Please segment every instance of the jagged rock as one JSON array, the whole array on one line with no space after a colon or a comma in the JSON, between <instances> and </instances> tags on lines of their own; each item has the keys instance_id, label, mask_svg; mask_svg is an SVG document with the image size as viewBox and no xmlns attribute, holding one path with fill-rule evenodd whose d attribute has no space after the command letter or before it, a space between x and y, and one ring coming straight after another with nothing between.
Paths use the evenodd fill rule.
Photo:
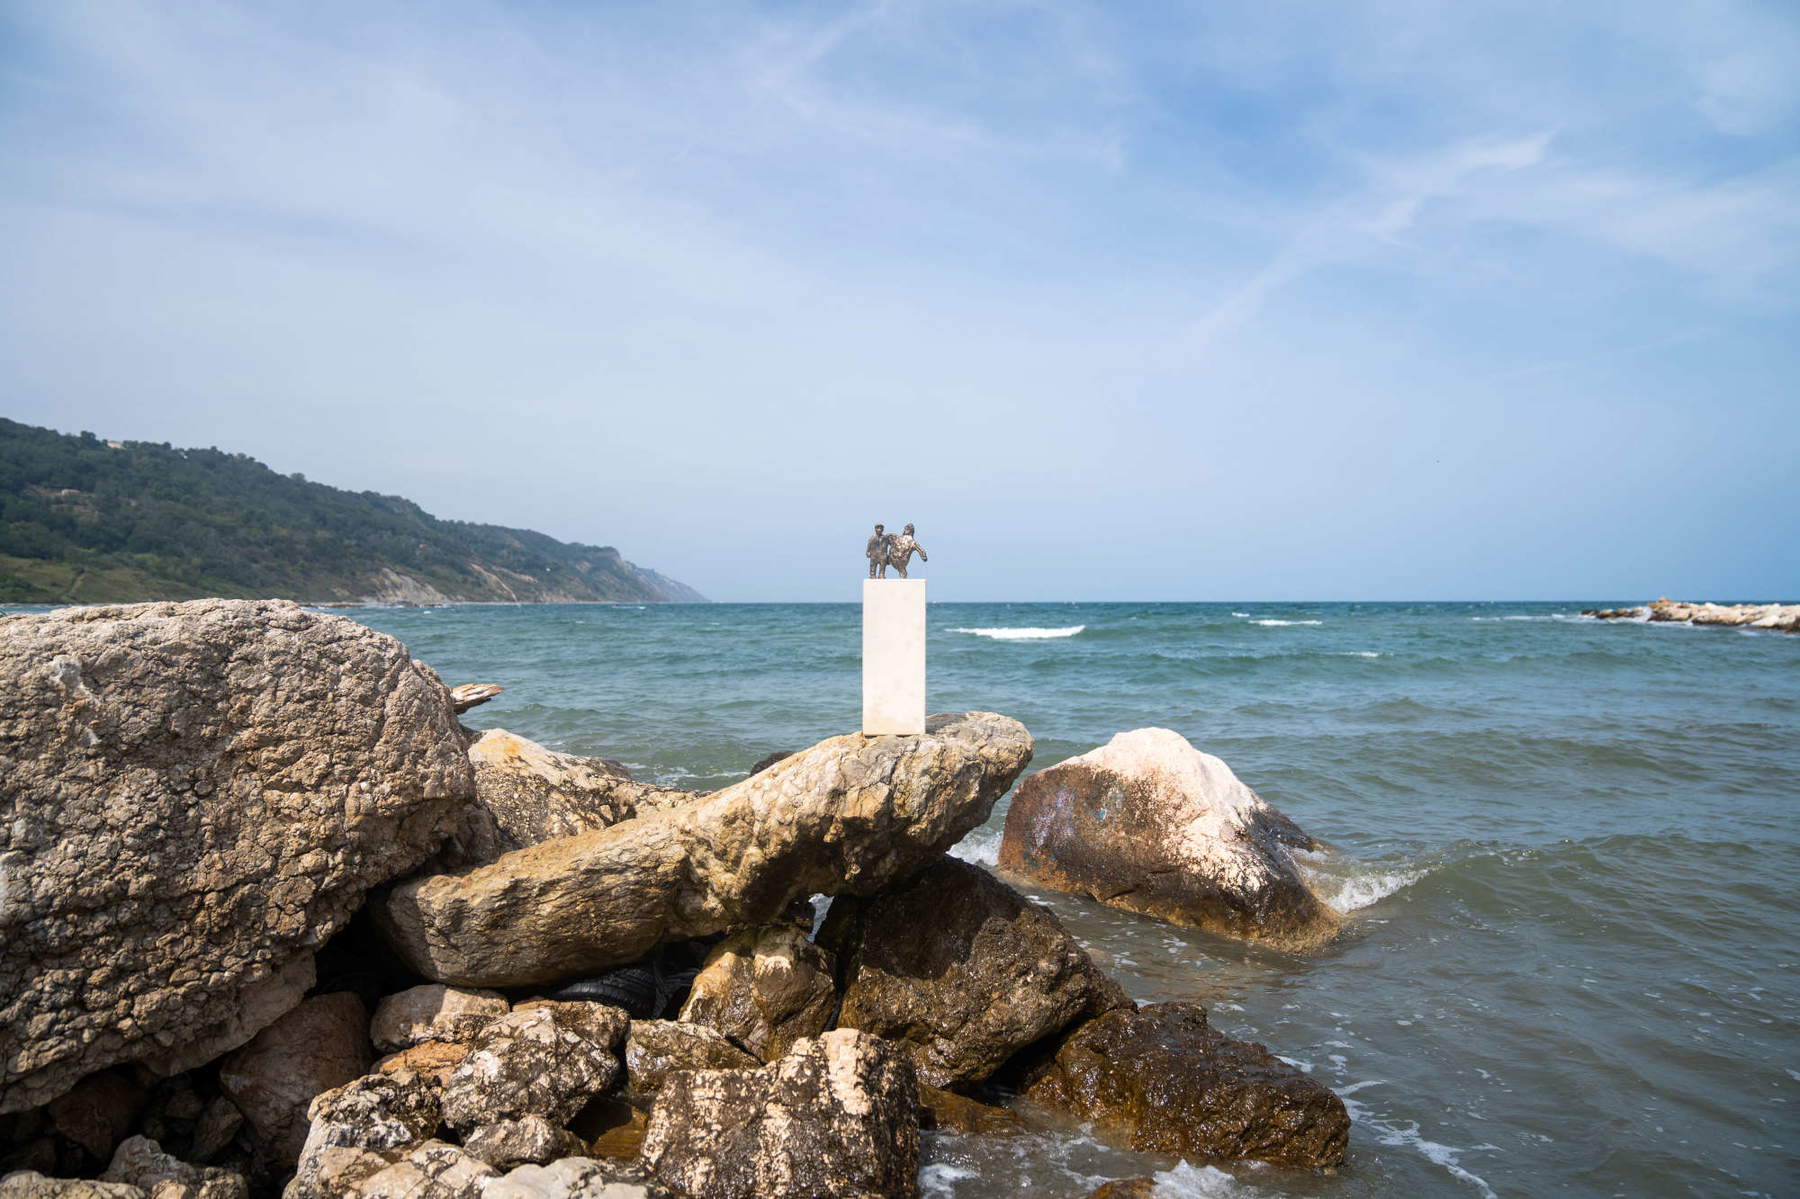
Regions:
<instances>
[{"instance_id":1,"label":"jagged rock","mask_svg":"<svg viewBox=\"0 0 1800 1199\"><path fill-rule=\"evenodd\" d=\"M919 1136L916 1080L909 1061L894 1045L855 1030L841 1029L798 1043L787 1056L758 1070L690 1071L671 1074L657 1098L643 1146L643 1161L662 1180L691 1199L757 1199L764 1196L807 1196L811 1199L910 1199L918 1194Z\"/></svg>"},{"instance_id":2,"label":"jagged rock","mask_svg":"<svg viewBox=\"0 0 1800 1199\"><path fill-rule=\"evenodd\" d=\"M408 1147L425 1141L437 1131L441 1115L440 1090L432 1081L416 1076L369 1074L317 1096L308 1107L310 1125L294 1177L284 1193L287 1199L321 1199L341 1193L353 1179L376 1173L395 1163Z\"/></svg>"},{"instance_id":3,"label":"jagged rock","mask_svg":"<svg viewBox=\"0 0 1800 1199\"><path fill-rule=\"evenodd\" d=\"M80 1146L100 1162L108 1161L115 1148L131 1129L145 1108L149 1097L147 1089L124 1070L109 1069L87 1077L49 1104L47 1109L52 1125L58 1133Z\"/></svg>"},{"instance_id":4,"label":"jagged rock","mask_svg":"<svg viewBox=\"0 0 1800 1199\"><path fill-rule=\"evenodd\" d=\"M453 711L459 715L496 697L505 690L502 686L495 684L462 684L450 689L450 693Z\"/></svg>"},{"instance_id":5,"label":"jagged rock","mask_svg":"<svg viewBox=\"0 0 1800 1199\"><path fill-rule=\"evenodd\" d=\"M459 1147L433 1139L408 1148L384 1151L338 1146L321 1151L310 1174L297 1175L283 1193L283 1199L480 1199L484 1183L497 1177L495 1169L467 1154Z\"/></svg>"},{"instance_id":6,"label":"jagged rock","mask_svg":"<svg viewBox=\"0 0 1800 1199\"><path fill-rule=\"evenodd\" d=\"M294 1161L307 1138L308 1107L316 1096L353 1080L367 1071L372 1057L367 1039L368 1015L360 999L350 992L336 992L311 998L276 1021L221 1063L218 1082L228 1098L238 1107L257 1134L259 1161L267 1165Z\"/></svg>"},{"instance_id":7,"label":"jagged rock","mask_svg":"<svg viewBox=\"0 0 1800 1199\"><path fill-rule=\"evenodd\" d=\"M463 1147L471 1155L499 1169L504 1169L521 1164L542 1164L585 1154L588 1148L583 1141L565 1129L539 1116L529 1115L517 1119L478 1126L464 1138Z\"/></svg>"},{"instance_id":8,"label":"jagged rock","mask_svg":"<svg viewBox=\"0 0 1800 1199\"><path fill-rule=\"evenodd\" d=\"M1336 933L1340 918L1306 886L1290 850L1314 845L1305 833L1241 782L1221 759L1196 750L1176 731L1152 728L1118 734L1106 745L1026 778L1011 801L999 855L1000 869L1047 886L1092 897L1104 903L1178 923L1294 949L1312 948Z\"/></svg>"},{"instance_id":9,"label":"jagged rock","mask_svg":"<svg viewBox=\"0 0 1800 1199\"><path fill-rule=\"evenodd\" d=\"M820 941L837 953L844 990L837 1026L860 1029L901 1043L912 1058L921 1082L941 1088L984 1080L1016 1052L1078 1020L1131 1003L1118 986L1107 978L1049 910L1034 904L978 866L946 857L874 898L836 900L820 932Z\"/></svg>"},{"instance_id":10,"label":"jagged rock","mask_svg":"<svg viewBox=\"0 0 1800 1199\"><path fill-rule=\"evenodd\" d=\"M657 943L772 921L794 900L819 892L869 894L926 863L980 823L1030 758L1030 736L1018 722L986 712L932 717L923 735L866 737L856 734L830 739L713 795L599 830L544 842L459 874L430 876L403 884L372 904L381 926L411 966L426 977L463 986L523 985L565 978L640 959Z\"/></svg>"},{"instance_id":11,"label":"jagged rock","mask_svg":"<svg viewBox=\"0 0 1800 1199\"><path fill-rule=\"evenodd\" d=\"M783 1056L797 1040L818 1035L828 1027L836 1004L832 958L807 938L806 930L782 923L736 934L715 945L693 982L679 1019L712 1027L765 1062Z\"/></svg>"},{"instance_id":12,"label":"jagged rock","mask_svg":"<svg viewBox=\"0 0 1800 1199\"><path fill-rule=\"evenodd\" d=\"M715 1029L702 1025L656 1020L633 1020L626 1040L624 1055L629 1087L634 1094L645 1095L659 1091L670 1072L687 1069L731 1069L756 1068L762 1064L760 1060L733 1044Z\"/></svg>"},{"instance_id":13,"label":"jagged rock","mask_svg":"<svg viewBox=\"0 0 1800 1199\"><path fill-rule=\"evenodd\" d=\"M428 856L473 795L472 772L442 683L394 639L351 621L277 601L206 600L84 608L0 618L0 727L0 878L0 1113L41 1105L108 1064L141 1061L165 1076L202 1064L243 1042L297 1003L313 982L312 952L349 920L367 889L413 869Z\"/></svg>"},{"instance_id":14,"label":"jagged rock","mask_svg":"<svg viewBox=\"0 0 1800 1199\"><path fill-rule=\"evenodd\" d=\"M1255 1043L1236 1041L1210 1028L1203 1007L1187 1003L1170 1003L1105 1014L1076 1030L1028 1077L1024 1095L1034 1102L1064 1110L1121 1138L1134 1150L1205 1160L1249 1159L1302 1168L1333 1166L1343 1161L1350 1125L1343 1100Z\"/></svg>"},{"instance_id":15,"label":"jagged rock","mask_svg":"<svg viewBox=\"0 0 1800 1199\"><path fill-rule=\"evenodd\" d=\"M399 1076L420 1076L434 1081L440 1086L447 1085L450 1075L468 1054L469 1046L464 1043L427 1041L377 1060L372 1068L374 1072Z\"/></svg>"},{"instance_id":16,"label":"jagged rock","mask_svg":"<svg viewBox=\"0 0 1800 1199\"><path fill-rule=\"evenodd\" d=\"M36 1171L27 1170L9 1173L0 1178L0 1199L148 1199L146 1192L140 1188L120 1183L99 1182L85 1179L65 1179L48 1177Z\"/></svg>"},{"instance_id":17,"label":"jagged rock","mask_svg":"<svg viewBox=\"0 0 1800 1199\"><path fill-rule=\"evenodd\" d=\"M922 1084L919 1088L921 1127L925 1129L987 1135L1014 1135L1026 1131L1023 1122L1011 1111L946 1090Z\"/></svg>"},{"instance_id":18,"label":"jagged rock","mask_svg":"<svg viewBox=\"0 0 1800 1199\"><path fill-rule=\"evenodd\" d=\"M510 1004L497 992L469 990L428 983L386 997L379 1002L370 1030L375 1047L384 1051L403 1050L427 1041L467 1041L492 1019L507 1013Z\"/></svg>"},{"instance_id":19,"label":"jagged rock","mask_svg":"<svg viewBox=\"0 0 1800 1199\"><path fill-rule=\"evenodd\" d=\"M1103 1184L1089 1193L1086 1199L1153 1199L1156 1193L1156 1183L1153 1177L1138 1177L1129 1179L1111 1181Z\"/></svg>"},{"instance_id":20,"label":"jagged rock","mask_svg":"<svg viewBox=\"0 0 1800 1199\"><path fill-rule=\"evenodd\" d=\"M197 1120L191 1136L189 1154L194 1161L205 1163L213 1160L231 1144L244 1124L242 1112L226 1096L220 1095L208 1101Z\"/></svg>"},{"instance_id":21,"label":"jagged rock","mask_svg":"<svg viewBox=\"0 0 1800 1199\"><path fill-rule=\"evenodd\" d=\"M1652 602L1648 607L1648 620L1655 622L1683 622L1701 626L1745 627L1776 630L1792 633L1800 632L1800 605L1762 604L1721 605L1711 602L1693 603L1669 600L1665 597Z\"/></svg>"},{"instance_id":22,"label":"jagged rock","mask_svg":"<svg viewBox=\"0 0 1800 1199\"><path fill-rule=\"evenodd\" d=\"M792 751L776 751L765 756L752 765L748 774L753 776L792 755Z\"/></svg>"},{"instance_id":23,"label":"jagged rock","mask_svg":"<svg viewBox=\"0 0 1800 1199\"><path fill-rule=\"evenodd\" d=\"M482 1125L538 1114L561 1127L591 1099L609 1090L622 1074L616 1050L628 1022L624 1013L595 1004L559 1003L522 1008L489 1023L473 1040L468 1054L452 1073L443 1097L444 1121L461 1132Z\"/></svg>"},{"instance_id":24,"label":"jagged rock","mask_svg":"<svg viewBox=\"0 0 1800 1199\"><path fill-rule=\"evenodd\" d=\"M242 1175L222 1169L195 1167L165 1153L156 1141L142 1136L134 1136L121 1143L102 1177L103 1181L128 1184L142 1189L153 1199L248 1199L248 1184Z\"/></svg>"},{"instance_id":25,"label":"jagged rock","mask_svg":"<svg viewBox=\"0 0 1800 1199\"><path fill-rule=\"evenodd\" d=\"M675 1199L673 1192L655 1180L639 1165L577 1157L571 1157L543 1166L532 1165L522 1166L484 1184L480 1199Z\"/></svg>"}]
</instances>

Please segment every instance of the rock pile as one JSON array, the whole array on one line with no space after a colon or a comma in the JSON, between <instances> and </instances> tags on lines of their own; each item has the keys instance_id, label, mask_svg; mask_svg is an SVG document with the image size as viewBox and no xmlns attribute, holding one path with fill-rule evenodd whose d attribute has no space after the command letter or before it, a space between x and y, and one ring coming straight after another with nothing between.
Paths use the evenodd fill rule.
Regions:
<instances>
[{"instance_id":1,"label":"rock pile","mask_svg":"<svg viewBox=\"0 0 1800 1199\"><path fill-rule=\"evenodd\" d=\"M274 603L200 600L0 619L0 657L20 682L0 697L0 1113L0 1195L207 1199L412 1196L416 1199L711 1199L917 1195L921 1127L1007 1137L1024 1127L1020 1114L983 1102L992 1079L1019 1085L1035 1111L1057 1109L1131 1145L1203 1159L1248 1158L1311 1169L1341 1162L1349 1123L1341 1102L1259 1047L1223 1038L1192 1004L1138 1009L1046 909L945 850L981 821L1030 761L1031 738L1017 722L987 712L933 717L920 737L837 737L767 764L740 783L706 796L638 784L617 764L562 755L502 731L472 735L454 717L467 704L393 641L347 620ZM591 999L643 959L641 973L676 989L659 1020ZM1301 834L1231 791L1244 827L1277 844ZM815 939L808 896L836 896ZM676 950L699 970L660 967Z\"/></svg>"},{"instance_id":2,"label":"rock pile","mask_svg":"<svg viewBox=\"0 0 1800 1199\"><path fill-rule=\"evenodd\" d=\"M1642 608L1584 609L1582 615L1604 620L1631 619L1660 623L1685 623L1701 626L1738 627L1800 633L1800 604L1753 604L1721 605L1710 602L1694 603L1668 600L1665 596Z\"/></svg>"}]
</instances>

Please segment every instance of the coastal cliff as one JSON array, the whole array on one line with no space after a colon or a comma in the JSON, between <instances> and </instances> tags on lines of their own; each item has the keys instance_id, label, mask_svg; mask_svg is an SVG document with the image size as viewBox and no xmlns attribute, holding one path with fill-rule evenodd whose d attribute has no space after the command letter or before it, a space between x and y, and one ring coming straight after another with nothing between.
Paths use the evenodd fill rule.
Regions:
<instances>
[{"instance_id":1,"label":"coastal cliff","mask_svg":"<svg viewBox=\"0 0 1800 1199\"><path fill-rule=\"evenodd\" d=\"M419 603L472 602L699 602L706 598L684 584L624 559L616 548L565 543L535 531L439 519L401 497L343 490L276 472L245 455L143 442L105 441L89 433L69 435L0 418L0 603L96 603L208 597L287 598L305 602Z\"/></svg>"}]
</instances>

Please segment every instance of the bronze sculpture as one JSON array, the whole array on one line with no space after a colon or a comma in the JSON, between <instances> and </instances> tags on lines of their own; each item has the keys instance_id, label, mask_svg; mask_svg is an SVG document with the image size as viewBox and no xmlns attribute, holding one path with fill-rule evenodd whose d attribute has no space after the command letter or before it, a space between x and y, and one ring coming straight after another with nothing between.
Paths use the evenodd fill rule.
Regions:
<instances>
[{"instance_id":1,"label":"bronze sculpture","mask_svg":"<svg viewBox=\"0 0 1800 1199\"><path fill-rule=\"evenodd\" d=\"M909 522L900 535L885 534L883 524L875 524L874 534L868 541L865 552L870 564L869 578L887 578L886 569L891 565L898 571L898 578L907 578L907 562L915 551L923 562L928 562L928 555L914 538L915 526Z\"/></svg>"}]
</instances>

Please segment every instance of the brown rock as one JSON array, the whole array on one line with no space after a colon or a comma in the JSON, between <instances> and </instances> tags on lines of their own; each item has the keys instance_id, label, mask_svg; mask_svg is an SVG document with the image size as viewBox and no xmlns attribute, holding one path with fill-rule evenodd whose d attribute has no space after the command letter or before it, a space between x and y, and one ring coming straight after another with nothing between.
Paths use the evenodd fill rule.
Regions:
<instances>
[{"instance_id":1,"label":"brown rock","mask_svg":"<svg viewBox=\"0 0 1800 1199\"><path fill-rule=\"evenodd\" d=\"M212 1161L231 1144L244 1124L242 1113L228 1098L220 1095L208 1101L197 1120L190 1140L189 1155L192 1160L203 1163Z\"/></svg>"},{"instance_id":2,"label":"brown rock","mask_svg":"<svg viewBox=\"0 0 1800 1199\"><path fill-rule=\"evenodd\" d=\"M473 778L444 685L397 641L354 622L277 601L202 601L80 608L0 620L0 773L0 872L7 884L0 910L0 1113L41 1105L108 1064L142 1061L159 1074L178 1074L237 1046L299 1001L313 981L312 952L347 922L369 888L411 870L426 858L473 795Z\"/></svg>"},{"instance_id":3,"label":"brown rock","mask_svg":"<svg viewBox=\"0 0 1800 1199\"><path fill-rule=\"evenodd\" d=\"M572 1129L589 1140L592 1157L636 1159L640 1154L643 1139L648 1126L648 1112L620 1098L609 1098L592 1103L573 1122Z\"/></svg>"},{"instance_id":4,"label":"brown rock","mask_svg":"<svg viewBox=\"0 0 1800 1199\"><path fill-rule=\"evenodd\" d=\"M935 1088L977 1082L989 1076L1014 1053L1080 1019L1131 1004L1125 994L1099 970L1052 913L1030 901L977 866L946 857L874 898L836 900L820 933L820 941L837 954L845 989L837 1021L840 1028L857 1028L899 1042L911 1056L921 1081Z\"/></svg>"},{"instance_id":5,"label":"brown rock","mask_svg":"<svg viewBox=\"0 0 1800 1199\"><path fill-rule=\"evenodd\" d=\"M452 1073L443 1095L443 1120L453 1128L465 1132L479 1126L538 1114L561 1127L591 1099L608 1091L623 1073L614 1051L627 1022L624 1013L595 1004L565 1003L522 1009L489 1023L473 1040L468 1054ZM589 1018L582 1008L614 1013L617 1018L603 1027L598 1017Z\"/></svg>"},{"instance_id":6,"label":"brown rock","mask_svg":"<svg viewBox=\"0 0 1800 1199\"><path fill-rule=\"evenodd\" d=\"M1086 1199L1153 1199L1156 1192L1156 1184L1153 1177L1138 1177L1130 1179L1110 1181L1090 1192Z\"/></svg>"},{"instance_id":7,"label":"brown rock","mask_svg":"<svg viewBox=\"0 0 1800 1199\"><path fill-rule=\"evenodd\" d=\"M79 1145L100 1162L110 1159L114 1149L132 1128L144 1110L149 1097L147 1090L124 1070L112 1069L90 1075L48 1105L48 1112L53 1126L58 1133Z\"/></svg>"},{"instance_id":8,"label":"brown rock","mask_svg":"<svg viewBox=\"0 0 1800 1199\"><path fill-rule=\"evenodd\" d=\"M633 1020L626 1040L624 1056L629 1086L635 1095L648 1095L658 1091L672 1071L689 1069L733 1069L756 1068L762 1064L758 1059L733 1044L715 1029L702 1025L659 1020Z\"/></svg>"},{"instance_id":9,"label":"brown rock","mask_svg":"<svg viewBox=\"0 0 1800 1199\"><path fill-rule=\"evenodd\" d=\"M435 1082L440 1086L447 1085L450 1075L468 1054L469 1046L465 1043L427 1041L377 1060L372 1068L376 1073L419 1076Z\"/></svg>"},{"instance_id":10,"label":"brown rock","mask_svg":"<svg viewBox=\"0 0 1800 1199\"><path fill-rule=\"evenodd\" d=\"M1183 1156L1195 1160L1253 1159L1300 1168L1335 1166L1343 1160L1351 1123L1342 1100L1257 1044L1232 1040L1211 1028L1199 1004L1170 1003L1106 1014L1078 1028L1030 1078L1024 1094L1029 1099L1099 1125L1139 1151Z\"/></svg>"},{"instance_id":11,"label":"brown rock","mask_svg":"<svg viewBox=\"0 0 1800 1199\"><path fill-rule=\"evenodd\" d=\"M380 1001L371 1025L371 1038L376 1048L385 1051L403 1050L427 1041L468 1041L490 1020L507 1013L510 1004L497 992L468 990L428 983L388 996Z\"/></svg>"},{"instance_id":12,"label":"brown rock","mask_svg":"<svg viewBox=\"0 0 1800 1199\"><path fill-rule=\"evenodd\" d=\"M142 1136L134 1136L121 1143L102 1177L103 1181L125 1183L142 1189L154 1199L248 1199L248 1183L242 1175L225 1170L192 1166L164 1152L156 1141Z\"/></svg>"},{"instance_id":13,"label":"brown rock","mask_svg":"<svg viewBox=\"0 0 1800 1199\"><path fill-rule=\"evenodd\" d=\"M1005 1136L1025 1132L1025 1125L1013 1112L943 1089L923 1085L919 1086L921 1128L929 1130L940 1130L960 1133Z\"/></svg>"},{"instance_id":14,"label":"brown rock","mask_svg":"<svg viewBox=\"0 0 1800 1199\"><path fill-rule=\"evenodd\" d=\"M928 862L979 823L1030 759L1030 736L1019 723L992 713L932 717L922 736L835 737L713 795L600 830L543 842L458 874L432 876L401 885L372 905L383 929L412 967L430 978L465 986L521 985L579 976L640 959L659 942L699 936L774 920L794 900L817 892L870 894Z\"/></svg>"},{"instance_id":15,"label":"brown rock","mask_svg":"<svg viewBox=\"0 0 1800 1199\"><path fill-rule=\"evenodd\" d=\"M1300 829L1241 782L1221 759L1199 752L1171 729L1143 729L1117 735L1106 745L1026 778L1011 801L999 856L1000 869L1040 884L1092 897L1104 903L1178 923L1294 949L1312 948L1335 934L1341 918L1309 890L1290 852L1314 844Z\"/></svg>"},{"instance_id":16,"label":"brown rock","mask_svg":"<svg viewBox=\"0 0 1800 1199\"><path fill-rule=\"evenodd\" d=\"M353 1080L367 1071L372 1057L367 1039L368 1015L361 1001L351 992L336 992L309 999L267 1028L220 1064L220 1088L245 1116L257 1136L260 1161L270 1165L295 1161L307 1137L307 1108L316 1096Z\"/></svg>"},{"instance_id":17,"label":"brown rock","mask_svg":"<svg viewBox=\"0 0 1800 1199\"><path fill-rule=\"evenodd\" d=\"M918 1194L919 1137L916 1082L908 1059L885 1041L853 1030L841 1029L798 1044L787 1056L758 1070L690 1071L672 1074L658 1096L643 1147L643 1161L662 1180L691 1199L758 1199L765 1196L807 1196L813 1199L911 1199Z\"/></svg>"},{"instance_id":18,"label":"brown rock","mask_svg":"<svg viewBox=\"0 0 1800 1199\"><path fill-rule=\"evenodd\" d=\"M505 690L502 686L495 684L462 684L450 689L453 711L459 715L496 697Z\"/></svg>"},{"instance_id":19,"label":"brown rock","mask_svg":"<svg viewBox=\"0 0 1800 1199\"><path fill-rule=\"evenodd\" d=\"M464 1138L463 1148L471 1155L499 1169L521 1164L544 1164L561 1158L580 1156L587 1152L587 1144L567 1130L539 1116L529 1115L516 1119L478 1126Z\"/></svg>"},{"instance_id":20,"label":"brown rock","mask_svg":"<svg viewBox=\"0 0 1800 1199\"><path fill-rule=\"evenodd\" d=\"M818 1035L827 1028L837 1003L830 956L807 938L806 931L789 924L767 926L733 935L712 948L681 1009L680 1020L712 1027L765 1062L782 1056L797 1040Z\"/></svg>"}]
</instances>

